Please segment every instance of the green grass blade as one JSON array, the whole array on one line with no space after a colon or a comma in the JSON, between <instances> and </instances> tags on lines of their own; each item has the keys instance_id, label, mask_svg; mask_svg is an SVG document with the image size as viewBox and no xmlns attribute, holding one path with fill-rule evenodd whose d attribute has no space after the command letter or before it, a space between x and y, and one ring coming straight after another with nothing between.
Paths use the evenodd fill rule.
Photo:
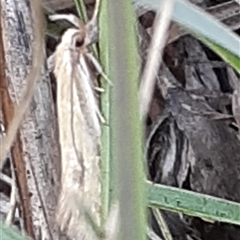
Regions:
<instances>
[{"instance_id":1,"label":"green grass blade","mask_svg":"<svg viewBox=\"0 0 240 240\"><path fill-rule=\"evenodd\" d=\"M162 185L154 184L147 182L148 196L148 205L152 207L156 207L176 212L181 212L185 214L202 218L211 220L216 221L235 224L240 225L240 204L222 199L181 189L176 188Z\"/></svg>"},{"instance_id":2,"label":"green grass blade","mask_svg":"<svg viewBox=\"0 0 240 240\"><path fill-rule=\"evenodd\" d=\"M67 28L66 24L62 23L58 23L50 22L47 18L47 27L45 31L46 35L50 36L56 39L59 39L64 31L64 30L68 29Z\"/></svg>"},{"instance_id":3,"label":"green grass blade","mask_svg":"<svg viewBox=\"0 0 240 240\"><path fill-rule=\"evenodd\" d=\"M111 152L110 141L111 139L109 122L110 124L110 94L111 88L109 84L102 76L101 82L102 84L101 86L106 90L101 96L101 110L107 124L102 126L101 151L101 187L102 185L101 194L101 213L102 225L103 227L107 218L109 210L111 198L110 179L112 179L111 172ZM100 59L102 67L106 75L109 76L110 67L109 62L109 44L108 39L109 33L108 31L109 29L106 24L108 21L108 9L107 11L108 4L108 0L102 0L100 12L99 17L99 28L101 29L99 33L99 43Z\"/></svg>"},{"instance_id":4,"label":"green grass blade","mask_svg":"<svg viewBox=\"0 0 240 240\"><path fill-rule=\"evenodd\" d=\"M174 20L186 28L202 36L213 41L223 48L228 49L228 51L240 58L240 53L239 49L240 45L240 41L239 37L209 14L199 8L188 2L183 0L176 0L173 15ZM158 10L162 0L135 0L135 3L140 5L147 6L155 10Z\"/></svg>"},{"instance_id":5,"label":"green grass blade","mask_svg":"<svg viewBox=\"0 0 240 240\"><path fill-rule=\"evenodd\" d=\"M228 50L213 42L212 41L200 36L197 36L202 42L216 53L227 63L231 65L239 74L240 72L240 58L228 51ZM240 45L239 48L240 50Z\"/></svg>"},{"instance_id":6,"label":"green grass blade","mask_svg":"<svg viewBox=\"0 0 240 240\"><path fill-rule=\"evenodd\" d=\"M78 13L79 17L85 22L87 21L87 13L85 4L83 0L74 0Z\"/></svg>"},{"instance_id":7,"label":"green grass blade","mask_svg":"<svg viewBox=\"0 0 240 240\"><path fill-rule=\"evenodd\" d=\"M113 83L111 98L111 129L112 133L111 146L113 152L111 161L115 164L114 171L118 175L117 187L119 195L121 223L120 228L120 239L135 239L142 240L146 239L146 217L145 186L143 181L144 177L142 143L142 124L139 113L138 90L139 67L136 35L135 16L133 6L130 1L110 0L109 2L109 17L105 27L109 27L109 54L111 67L109 76Z\"/></svg>"},{"instance_id":8,"label":"green grass blade","mask_svg":"<svg viewBox=\"0 0 240 240\"><path fill-rule=\"evenodd\" d=\"M31 240L28 238L24 238L22 235L21 237L21 233L16 231L15 230L11 228L6 226L1 220L0 222L0 239L5 240Z\"/></svg>"}]
</instances>

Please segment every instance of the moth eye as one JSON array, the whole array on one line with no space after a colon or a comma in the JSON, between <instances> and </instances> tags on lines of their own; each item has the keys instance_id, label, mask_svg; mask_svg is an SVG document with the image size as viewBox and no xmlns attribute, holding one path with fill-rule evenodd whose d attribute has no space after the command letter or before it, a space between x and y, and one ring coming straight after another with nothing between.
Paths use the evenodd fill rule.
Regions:
<instances>
[{"instance_id":1,"label":"moth eye","mask_svg":"<svg viewBox=\"0 0 240 240\"><path fill-rule=\"evenodd\" d=\"M78 48L82 46L83 46L84 42L84 38L80 39L77 39L75 43L75 47Z\"/></svg>"}]
</instances>

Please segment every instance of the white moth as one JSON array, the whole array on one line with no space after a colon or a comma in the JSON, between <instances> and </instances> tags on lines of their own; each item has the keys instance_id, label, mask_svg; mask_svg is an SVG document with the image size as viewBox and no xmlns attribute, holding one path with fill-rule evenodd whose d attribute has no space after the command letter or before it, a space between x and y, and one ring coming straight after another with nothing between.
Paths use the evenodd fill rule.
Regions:
<instances>
[{"instance_id":1,"label":"white moth","mask_svg":"<svg viewBox=\"0 0 240 240\"><path fill-rule=\"evenodd\" d=\"M100 195L101 191L100 180L99 152L101 129L100 122L102 119L99 109L97 100L95 96L93 80L94 76L89 69L88 64L89 60L101 73L101 67L93 56L88 52L87 48L93 38L93 33L89 31L89 23L86 27L75 17L71 15L55 15L50 18L53 20L66 19L78 26L78 29L74 28L68 29L63 35L60 43L57 47L54 56L54 72L57 83L57 109L58 115L59 137L61 152L61 192L58 205L57 214L57 218L62 229L65 229L70 237L78 240L85 239L96 239L95 234L86 220L85 213L87 211L98 226L100 222Z\"/></svg>"}]
</instances>

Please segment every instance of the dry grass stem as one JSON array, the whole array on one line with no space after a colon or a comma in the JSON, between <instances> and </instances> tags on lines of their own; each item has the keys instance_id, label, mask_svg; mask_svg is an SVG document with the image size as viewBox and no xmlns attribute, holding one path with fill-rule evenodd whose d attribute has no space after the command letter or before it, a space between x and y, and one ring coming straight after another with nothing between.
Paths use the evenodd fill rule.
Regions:
<instances>
[{"instance_id":1,"label":"dry grass stem","mask_svg":"<svg viewBox=\"0 0 240 240\"><path fill-rule=\"evenodd\" d=\"M11 172L12 176L11 187L10 206L10 209L7 215L5 222L6 225L9 226L11 225L15 215L17 204L17 188L15 180L16 180L14 168L12 161L11 162Z\"/></svg>"},{"instance_id":2,"label":"dry grass stem","mask_svg":"<svg viewBox=\"0 0 240 240\"><path fill-rule=\"evenodd\" d=\"M164 240L158 236L152 229L148 227L147 232L147 234L150 240Z\"/></svg>"},{"instance_id":3,"label":"dry grass stem","mask_svg":"<svg viewBox=\"0 0 240 240\"><path fill-rule=\"evenodd\" d=\"M165 240L173 240L173 236L172 238L170 231L166 222L164 218L164 217L159 209L153 209L153 212L158 224L158 226L159 226L161 230Z\"/></svg>"},{"instance_id":4,"label":"dry grass stem","mask_svg":"<svg viewBox=\"0 0 240 240\"><path fill-rule=\"evenodd\" d=\"M161 62L161 58L165 44L167 40L167 31L170 25L174 4L174 0L165 0L161 5L160 10L157 14L153 27L154 31L151 43L149 49L147 62L143 73L141 82L140 87L139 97L140 101L140 111L144 118L147 113L152 96L155 83L155 79Z\"/></svg>"}]
</instances>

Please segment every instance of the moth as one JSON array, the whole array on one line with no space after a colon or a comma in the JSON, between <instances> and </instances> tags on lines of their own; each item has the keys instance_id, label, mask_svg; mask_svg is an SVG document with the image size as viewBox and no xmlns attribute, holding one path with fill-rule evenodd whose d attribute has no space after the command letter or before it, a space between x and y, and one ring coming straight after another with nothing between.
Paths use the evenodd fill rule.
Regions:
<instances>
[{"instance_id":1,"label":"moth","mask_svg":"<svg viewBox=\"0 0 240 240\"><path fill-rule=\"evenodd\" d=\"M62 229L66 230L69 236L76 239L95 239L94 233L86 220L86 211L91 217L95 223L100 224L100 196L101 192L100 177L100 168L99 164L100 160L99 154L101 130L101 124L104 120L100 113L98 102L96 96L96 87L94 87L94 80L96 77L89 68L89 62L94 66L97 71L105 76L100 65L88 49L91 44L96 41L97 30L96 23L99 1L96 1L95 11L90 22L84 25L83 22L73 15L51 15L50 20L59 20L64 19L69 21L76 27L68 29L63 35L60 42L56 49L53 58L54 62L53 70L57 83L57 110L59 134L59 140L61 152L61 192L57 209L57 219Z\"/></svg>"}]
</instances>

